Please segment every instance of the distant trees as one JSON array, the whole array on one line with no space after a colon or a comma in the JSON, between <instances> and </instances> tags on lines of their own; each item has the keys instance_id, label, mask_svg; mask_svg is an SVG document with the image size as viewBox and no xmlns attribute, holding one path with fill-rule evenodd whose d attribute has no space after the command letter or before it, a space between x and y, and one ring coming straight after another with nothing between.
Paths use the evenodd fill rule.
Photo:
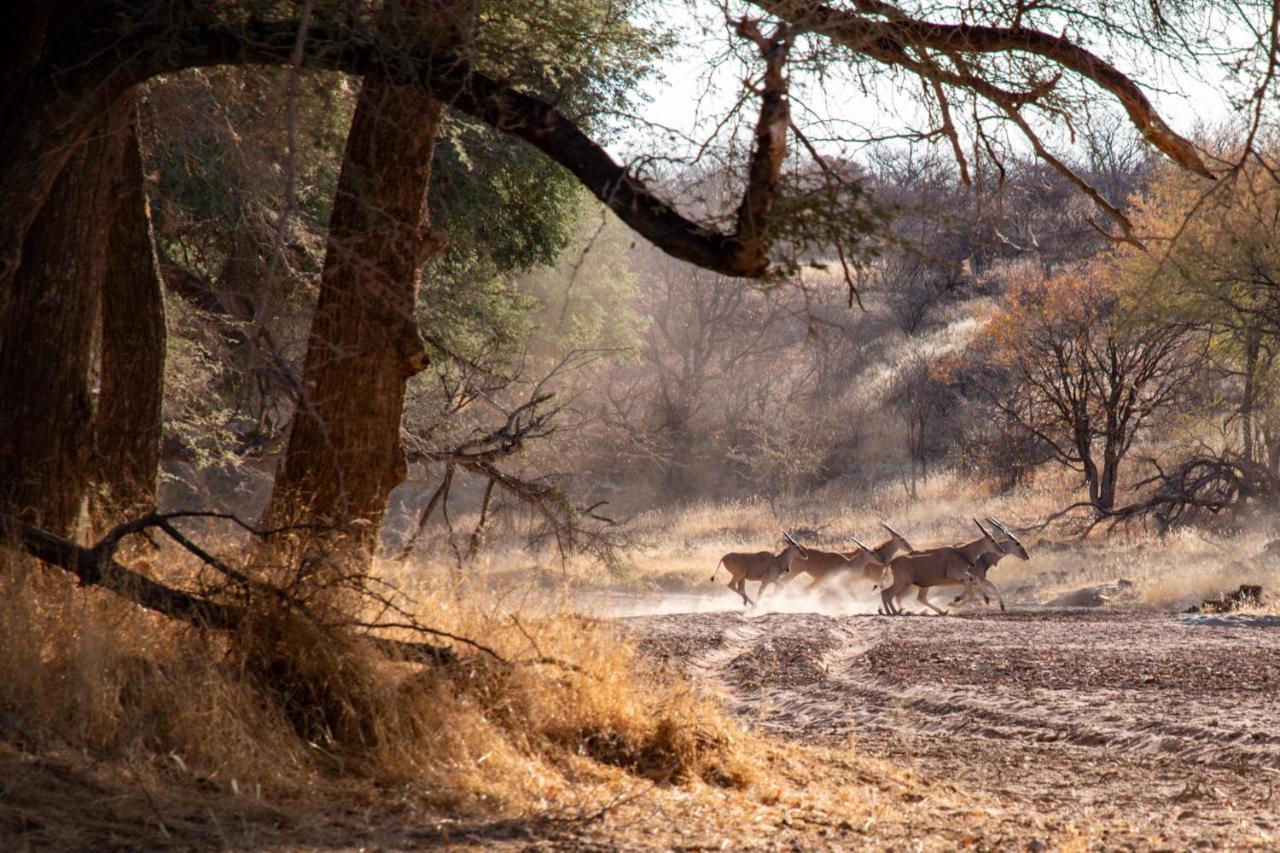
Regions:
<instances>
[{"instance_id":1,"label":"distant trees","mask_svg":"<svg viewBox=\"0 0 1280 853\"><path fill-rule=\"evenodd\" d=\"M706 487L708 478L728 474L732 468L726 455L734 450L740 459L757 458L753 449L764 424L781 427L791 414L773 405L795 391L787 386L785 350L798 344L799 330L764 294L739 282L650 255L639 301L640 320L645 324L635 366L621 366L606 397L606 415L617 429L630 437L631 453L661 473L660 490L670 497L685 498Z\"/></svg>"},{"instance_id":2,"label":"distant trees","mask_svg":"<svg viewBox=\"0 0 1280 853\"><path fill-rule=\"evenodd\" d=\"M1160 170L1136 207L1134 220L1147 249L1125 248L1115 265L1133 309L1134 322L1150 325L1195 324L1205 356L1200 379L1204 399L1188 413L1211 438L1201 438L1158 466L1147 480L1148 491L1122 512L1153 516L1162 527L1210 514L1273 510L1280 498L1280 382L1275 373L1280 350L1280 250L1275 241L1280 213L1280 182L1276 181L1275 139L1263 134L1250 155L1227 138L1209 142L1224 162L1236 164L1224 180L1213 184Z\"/></svg>"},{"instance_id":3,"label":"distant trees","mask_svg":"<svg viewBox=\"0 0 1280 853\"><path fill-rule=\"evenodd\" d=\"M1124 305L1111 268L1097 261L1045 277L1029 272L1012 282L1001 306L988 318L968 356L987 407L1043 444L1053 460L1080 473L1088 492L1087 503L1103 514L1116 508L1123 466L1137 439L1161 417L1173 412L1188 399L1190 385L1202 364L1193 325L1178 321L1159 323L1135 322Z\"/></svg>"},{"instance_id":4,"label":"distant trees","mask_svg":"<svg viewBox=\"0 0 1280 853\"><path fill-rule=\"evenodd\" d=\"M1135 220L1150 251L1128 251L1123 260L1123 272L1144 316L1155 322L1168 322L1175 318L1202 323L1210 339L1209 354L1234 398L1226 407L1231 414L1226 423L1239 442L1232 449L1250 463L1261 463L1280 476L1280 383L1274 371L1280 352L1280 245L1277 241L1277 225L1280 221L1280 183L1276 179L1274 155L1267 153L1251 159L1219 187L1163 170L1135 211Z\"/></svg>"},{"instance_id":5,"label":"distant trees","mask_svg":"<svg viewBox=\"0 0 1280 853\"><path fill-rule=\"evenodd\" d=\"M949 414L955 405L954 394L938 370L937 360L926 351L916 350L911 352L897 365L886 402L905 429L905 444L909 465L908 491L912 498L917 497L917 480L928 480L930 460L940 455L945 445L943 430Z\"/></svg>"}]
</instances>

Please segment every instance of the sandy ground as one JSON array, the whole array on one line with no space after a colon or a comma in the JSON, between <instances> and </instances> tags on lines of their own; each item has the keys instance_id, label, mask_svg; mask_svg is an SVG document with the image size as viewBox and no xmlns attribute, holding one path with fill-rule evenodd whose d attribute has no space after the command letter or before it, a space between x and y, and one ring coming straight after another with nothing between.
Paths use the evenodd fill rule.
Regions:
<instances>
[{"instance_id":1,"label":"sandy ground","mask_svg":"<svg viewBox=\"0 0 1280 853\"><path fill-rule=\"evenodd\" d=\"M723 691L732 709L750 725L801 743L855 749L916 773L927 783L955 786L1047 832L1051 848L1059 832L1083 830L1092 840L1085 846L1182 849L1198 847L1280 847L1280 627L1274 617L1199 617L1126 609L1060 610L1032 609L937 618L778 612L752 616L739 612L669 613L620 619L655 665L675 668ZM938 828L920 828L925 839Z\"/></svg>"}]
</instances>

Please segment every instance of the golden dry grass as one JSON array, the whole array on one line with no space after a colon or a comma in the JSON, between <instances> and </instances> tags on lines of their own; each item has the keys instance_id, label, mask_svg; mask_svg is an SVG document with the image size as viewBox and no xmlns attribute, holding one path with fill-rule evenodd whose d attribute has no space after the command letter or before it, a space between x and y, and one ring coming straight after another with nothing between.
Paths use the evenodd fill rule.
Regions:
<instances>
[{"instance_id":1,"label":"golden dry grass","mask_svg":"<svg viewBox=\"0 0 1280 853\"><path fill-rule=\"evenodd\" d=\"M458 596L451 587L420 584L414 616L445 631L480 639L506 662L459 644L459 662L443 666L389 662L353 639L264 609L233 637L181 627L100 590L77 588L53 571L6 553L0 573L0 762L9 772L0 793L0 833L58 847L145 843L170 833L211 832L219 819L295 826L286 813L316 814L342 803L382 814L389 800L418 813L511 817L545 813L591 814L638 784L747 788L759 777L758 745L709 700L678 679L658 676L635 665L633 648L605 625L570 614L520 618L480 596ZM190 810L215 816L191 823Z\"/></svg>"},{"instance_id":2,"label":"golden dry grass","mask_svg":"<svg viewBox=\"0 0 1280 853\"><path fill-rule=\"evenodd\" d=\"M728 551L779 550L779 526L801 529L803 542L821 547L851 549L850 534L873 544L885 538L877 523L885 518L919 548L965 541L977 534L972 519L992 515L1018 528L1036 523L1079 498L1079 483L1069 473L1045 470L1029 485L999 494L990 483L976 482L950 471L937 474L919 486L917 499L911 499L901 485L889 484L868 491L837 482L773 508L764 500L697 503L641 513L628 524L633 544L623 551L618 565L608 570L589 558L572 557L562 562L554 552L532 553L499 543L465 568L466 581L471 587L499 590L508 606L582 606L583 595L620 590L654 601L671 594L708 594L723 598L724 607L735 606L733 595L722 589L727 576L721 571L714 586L707 581L721 556ZM1179 609L1247 582L1280 592L1280 560L1264 554L1263 547L1280 534L1265 518L1238 529L1179 528L1162 536L1137 524L1116 528L1098 527L1086 540L1059 524L1024 535L1033 559L1026 563L1010 558L991 571L993 581L1016 591L1021 601L1044 603L1070 591L1127 578L1136 586L1125 603ZM442 576L454 570L444 561L420 569ZM1264 611L1277 612L1280 596L1272 595Z\"/></svg>"},{"instance_id":3,"label":"golden dry grass","mask_svg":"<svg viewBox=\"0 0 1280 853\"><path fill-rule=\"evenodd\" d=\"M506 830L603 839L636 820L661 844L707 840L729 820L741 844L766 843L768 827L799 810L815 817L788 830L802 843L888 844L913 838L909 814L934 820L925 847L946 847L1006 825L971 792L920 788L913 778L855 754L781 743L744 729L698 686L648 668L609 621L576 614L594 601L583 591L619 587L659 600L674 589L732 597L706 580L721 553L774 547L779 521L810 530L810 541L837 546L850 534L878 542L876 520L886 518L920 547L969 538L974 514L1025 524L1060 506L1074 484L1043 477L1035 487L1000 496L948 473L930 479L914 502L898 486L854 493L834 486L796 501L780 520L765 502L710 504L645 513L631 523L635 540L616 569L496 546L461 571L447 563L381 563L379 574L407 589L415 616L437 629L483 641L511 664L459 644L463 662L446 668L387 662L356 642L324 635L299 622L265 620L235 640L175 625L104 592L77 588L55 572L7 555L0 572L0 818L0 836L17 836L32 845L65 848L172 843L176 846L345 845L364 839L399 847L463 836L484 847ZM1258 555L1271 534L1264 528L1231 536L1180 530L1162 539L1139 531L1055 547L1060 534L1028 535L1032 562L1003 561L992 578L1028 601L1122 577L1135 581L1138 604L1171 607L1248 582L1275 589L1276 564ZM193 566L153 559L151 572L171 580L192 578ZM1087 829L1061 826L1060 845L1091 837ZM699 816L685 825L661 823L679 812ZM423 836L403 836L405 826L420 827Z\"/></svg>"}]
</instances>

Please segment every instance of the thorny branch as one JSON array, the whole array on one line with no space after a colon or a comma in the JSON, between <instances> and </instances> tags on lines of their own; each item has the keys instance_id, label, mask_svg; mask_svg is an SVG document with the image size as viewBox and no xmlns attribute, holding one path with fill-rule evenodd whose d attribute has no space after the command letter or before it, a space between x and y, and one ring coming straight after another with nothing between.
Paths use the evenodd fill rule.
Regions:
<instances>
[{"instance_id":1,"label":"thorny branch","mask_svg":"<svg viewBox=\"0 0 1280 853\"><path fill-rule=\"evenodd\" d=\"M1007 27L919 20L880 0L855 0L849 10L807 0L753 0L753 4L782 22L767 36L755 21L742 20L738 32L755 43L765 64L759 115L743 193L731 229L723 230L692 220L662 198L556 106L478 70L466 58L436 44L399 44L371 28L351 22L318 21L308 28L302 67L385 77L398 83L422 85L436 98L506 134L524 139L563 166L635 231L672 256L730 276L764 278L779 272L771 256L778 183L786 148L789 112L784 65L794 36L812 32L873 61L904 69L929 80L990 96L1016 123L1018 110L1051 90L1056 80L1028 82L1025 92L1003 89L985 75L963 71L962 57L995 54L1036 56L1088 80L1118 100L1145 139L1185 169L1212 178L1192 144L1169 128L1137 85L1121 71L1069 38L1017 24ZM74 60L60 58L13 97L49 104L41 124L70 145L100 99L165 73L224 64L289 65L295 61L300 27L298 21L219 18L189 0L163 4L115 4L85 24L85 33L107 32L115 39L110 50L77 52ZM17 192L21 176L14 173L0 179L0 190ZM948 58L951 67L919 55L924 49ZM25 208L13 229L19 236L27 221Z\"/></svg>"}]
</instances>

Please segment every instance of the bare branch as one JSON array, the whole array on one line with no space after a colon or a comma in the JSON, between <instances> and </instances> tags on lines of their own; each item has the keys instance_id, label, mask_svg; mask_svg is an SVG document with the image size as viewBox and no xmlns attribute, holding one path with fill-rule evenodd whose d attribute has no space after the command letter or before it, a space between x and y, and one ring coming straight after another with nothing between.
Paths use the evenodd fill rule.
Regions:
<instances>
[{"instance_id":1,"label":"bare branch","mask_svg":"<svg viewBox=\"0 0 1280 853\"><path fill-rule=\"evenodd\" d=\"M855 11L846 11L809 0L751 0L754 4L801 30L821 34L850 49L875 60L921 73L921 63L910 55L910 48L929 48L950 53L986 54L995 53L1027 53L1042 57L1089 80L1116 98L1144 138L1180 166L1204 177L1213 178L1191 142L1173 131L1162 119L1141 89L1127 76L1095 54L1067 38L1020 26L1006 28L971 24L942 24L910 18L897 8L879 0L855 0Z\"/></svg>"}]
</instances>

